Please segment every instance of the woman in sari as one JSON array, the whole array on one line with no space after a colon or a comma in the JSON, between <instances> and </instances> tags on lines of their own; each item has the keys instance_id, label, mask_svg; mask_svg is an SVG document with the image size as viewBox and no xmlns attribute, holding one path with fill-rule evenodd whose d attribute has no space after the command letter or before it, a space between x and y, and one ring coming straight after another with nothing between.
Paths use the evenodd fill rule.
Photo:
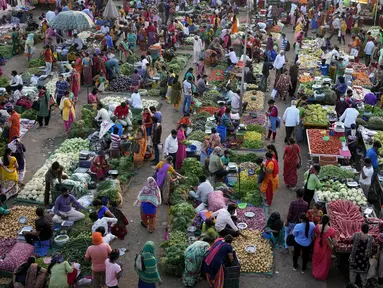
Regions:
<instances>
[{"instance_id":1,"label":"woman in sari","mask_svg":"<svg viewBox=\"0 0 383 288\"><path fill-rule=\"evenodd\" d=\"M72 125L75 119L75 111L73 102L70 100L68 91L67 90L62 100L63 104L62 111L62 118L64 122L64 127L67 134L69 135L71 128Z\"/></svg>"},{"instance_id":2,"label":"woman in sari","mask_svg":"<svg viewBox=\"0 0 383 288\"><path fill-rule=\"evenodd\" d=\"M117 202L111 200L110 204L109 211L114 215L117 220L117 223L112 227L111 228L111 233L116 236L121 240L124 240L124 237L127 235L128 231L126 227L129 223L128 219L126 217L123 213L118 207L118 206Z\"/></svg>"},{"instance_id":3,"label":"woman in sari","mask_svg":"<svg viewBox=\"0 0 383 288\"><path fill-rule=\"evenodd\" d=\"M20 135L20 114L19 114L12 108L8 109L7 108L7 112L10 116L7 121L9 129L9 135L8 140L9 144L12 140L13 142L14 137L19 137Z\"/></svg>"},{"instance_id":4,"label":"woman in sari","mask_svg":"<svg viewBox=\"0 0 383 288\"><path fill-rule=\"evenodd\" d=\"M97 198L92 201L92 205L95 209L95 212L97 216L97 218L93 220L102 219L103 217L114 218L115 218L115 215L110 211L106 205L107 205L108 200L105 201L104 206L102 200Z\"/></svg>"},{"instance_id":5,"label":"woman in sari","mask_svg":"<svg viewBox=\"0 0 383 288\"><path fill-rule=\"evenodd\" d=\"M39 267L38 263L35 263L37 258L30 256L27 261L19 266L15 271L13 275L13 288L43 288L46 281L47 275L47 269Z\"/></svg>"},{"instance_id":6,"label":"woman in sari","mask_svg":"<svg viewBox=\"0 0 383 288\"><path fill-rule=\"evenodd\" d=\"M264 169L265 175L263 180L261 184L261 192L265 194L263 196L266 200L266 206L270 206L272 204L273 196L275 189L277 189L279 185L278 172L279 172L278 163L273 157L273 156L270 152L266 152L266 162L263 169Z\"/></svg>"},{"instance_id":7,"label":"woman in sari","mask_svg":"<svg viewBox=\"0 0 383 288\"><path fill-rule=\"evenodd\" d=\"M81 76L77 69L76 69L74 65L72 71L70 78L71 86L71 90L74 95L74 102L75 104L78 100L78 96L80 91L81 81Z\"/></svg>"},{"instance_id":8,"label":"woman in sari","mask_svg":"<svg viewBox=\"0 0 383 288\"><path fill-rule=\"evenodd\" d=\"M176 169L181 169L182 163L186 157L186 146L184 143L186 139L186 135L185 132L187 128L187 125L182 123L178 130L177 135L178 144L178 148L176 156Z\"/></svg>"},{"instance_id":9,"label":"woman in sari","mask_svg":"<svg viewBox=\"0 0 383 288\"><path fill-rule=\"evenodd\" d=\"M93 55L92 60L92 75L96 75L95 76L100 73L101 69L101 59L100 57L97 53Z\"/></svg>"},{"instance_id":10,"label":"woman in sari","mask_svg":"<svg viewBox=\"0 0 383 288\"><path fill-rule=\"evenodd\" d=\"M234 15L232 22L231 32L232 34L237 33L239 32L238 25L238 21L236 15Z\"/></svg>"},{"instance_id":11,"label":"woman in sari","mask_svg":"<svg viewBox=\"0 0 383 288\"><path fill-rule=\"evenodd\" d=\"M155 251L154 253L155 247L154 242L150 241L147 241L144 246L142 251L140 253L143 264L144 269L139 269L136 265L137 261L134 261L134 267L139 277L138 288L155 288L157 283L162 284L162 283L157 267L157 260L155 256Z\"/></svg>"},{"instance_id":12,"label":"woman in sari","mask_svg":"<svg viewBox=\"0 0 383 288\"><path fill-rule=\"evenodd\" d=\"M92 73L92 67L93 63L91 58L90 58L88 53L85 52L85 56L82 60L83 73L84 79L84 84L88 86L91 86L93 83L92 78L93 80Z\"/></svg>"},{"instance_id":13,"label":"woman in sari","mask_svg":"<svg viewBox=\"0 0 383 288\"><path fill-rule=\"evenodd\" d=\"M77 53L76 58L73 68L77 70L77 72L81 73L79 74L82 75L83 66L82 65L82 59L79 53L78 55Z\"/></svg>"},{"instance_id":14,"label":"woman in sari","mask_svg":"<svg viewBox=\"0 0 383 288\"><path fill-rule=\"evenodd\" d=\"M143 25L139 30L137 35L138 37L140 49L142 51L146 51L147 49L147 38L146 31Z\"/></svg>"},{"instance_id":15,"label":"woman in sari","mask_svg":"<svg viewBox=\"0 0 383 288\"><path fill-rule=\"evenodd\" d=\"M171 183L173 182L173 177L172 179L171 175L175 175L181 178L183 178L183 176L176 172L173 167L172 165L173 161L173 157L172 156L168 156L164 161L160 161L155 167L156 171L156 182L161 191L161 196L163 203L167 205L169 204L170 194Z\"/></svg>"},{"instance_id":16,"label":"woman in sari","mask_svg":"<svg viewBox=\"0 0 383 288\"><path fill-rule=\"evenodd\" d=\"M170 103L173 104L174 108L177 110L180 104L182 91L182 87L180 82L179 81L179 75L175 75L175 77L172 84L171 89L170 99Z\"/></svg>"},{"instance_id":17,"label":"woman in sari","mask_svg":"<svg viewBox=\"0 0 383 288\"><path fill-rule=\"evenodd\" d=\"M134 153L134 157L133 158L134 162L134 166L138 168L142 167L144 160L147 148L147 140L146 129L141 119L140 118L137 122L139 126L139 128L137 129L135 137L134 137L136 142L139 146L139 151Z\"/></svg>"},{"instance_id":18,"label":"woman in sari","mask_svg":"<svg viewBox=\"0 0 383 288\"><path fill-rule=\"evenodd\" d=\"M265 232L270 234L272 243L274 247L278 248L285 247L285 228L284 223L281 219L280 214L279 212L273 212L270 216L267 222L266 229L265 227Z\"/></svg>"},{"instance_id":19,"label":"woman in sari","mask_svg":"<svg viewBox=\"0 0 383 288\"><path fill-rule=\"evenodd\" d=\"M141 225L146 228L149 233L153 233L155 229L156 225L156 215L158 206L161 204L161 195L160 190L155 180L152 176L147 178L147 183L142 189L139 193L137 199L141 204Z\"/></svg>"},{"instance_id":20,"label":"woman in sari","mask_svg":"<svg viewBox=\"0 0 383 288\"><path fill-rule=\"evenodd\" d=\"M284 163L283 175L285 184L286 184L287 188L294 190L295 190L298 179L297 170L301 165L300 149L298 143L297 145L295 141L293 138L289 138L291 139L288 139L288 146L286 146L283 157Z\"/></svg>"},{"instance_id":21,"label":"woman in sari","mask_svg":"<svg viewBox=\"0 0 383 288\"><path fill-rule=\"evenodd\" d=\"M324 215L321 220L320 224L317 224L314 231L315 235L314 250L312 257L312 274L314 278L321 280L326 280L331 264L332 247L328 246L336 243L335 235L336 233L334 228L330 227L329 222L329 217L326 215Z\"/></svg>"},{"instance_id":22,"label":"woman in sari","mask_svg":"<svg viewBox=\"0 0 383 288\"><path fill-rule=\"evenodd\" d=\"M0 163L1 171L1 180L5 182L6 181L18 182L18 175L17 170L19 166L18 165L16 158L13 156L11 156L12 151L11 149L7 147L4 152L3 158L2 158Z\"/></svg>"},{"instance_id":23,"label":"woman in sari","mask_svg":"<svg viewBox=\"0 0 383 288\"><path fill-rule=\"evenodd\" d=\"M97 179L100 180L106 177L108 172L110 169L110 167L106 159L105 158L105 153L102 151L100 151L93 161L90 168L90 172L94 174L95 174Z\"/></svg>"},{"instance_id":24,"label":"woman in sari","mask_svg":"<svg viewBox=\"0 0 383 288\"><path fill-rule=\"evenodd\" d=\"M182 282L185 287L193 287L201 278L201 268L203 260L205 253L209 250L210 246L209 242L203 241L196 241L187 248L184 255L185 259L185 267L182 278Z\"/></svg>"},{"instance_id":25,"label":"woman in sari","mask_svg":"<svg viewBox=\"0 0 383 288\"><path fill-rule=\"evenodd\" d=\"M21 142L19 137L15 137L14 139L8 146L12 151L12 155L16 158L18 165L17 171L18 173L18 179L19 183L22 183L23 181L24 176L25 172L25 159L24 154L26 151L26 149L23 143Z\"/></svg>"},{"instance_id":26,"label":"woman in sari","mask_svg":"<svg viewBox=\"0 0 383 288\"><path fill-rule=\"evenodd\" d=\"M64 260L63 255L62 257L61 253L56 252L52 257L50 264L48 268L48 274L50 274L49 288L69 288L68 279L67 281L68 274L73 273L74 269L69 263L69 262Z\"/></svg>"},{"instance_id":27,"label":"woman in sari","mask_svg":"<svg viewBox=\"0 0 383 288\"><path fill-rule=\"evenodd\" d=\"M206 276L207 281L210 288L224 288L224 269L223 265L228 262L233 263L234 259L233 252L233 248L231 244L233 239L232 235L227 235L223 238L218 238L210 248L203 262L203 272Z\"/></svg>"}]
</instances>

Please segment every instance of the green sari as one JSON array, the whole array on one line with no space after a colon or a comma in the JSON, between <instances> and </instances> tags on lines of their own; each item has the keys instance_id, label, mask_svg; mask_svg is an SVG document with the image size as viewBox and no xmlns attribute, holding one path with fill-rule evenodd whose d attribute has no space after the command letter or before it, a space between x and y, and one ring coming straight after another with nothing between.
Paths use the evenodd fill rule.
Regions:
<instances>
[{"instance_id":1,"label":"green sari","mask_svg":"<svg viewBox=\"0 0 383 288\"><path fill-rule=\"evenodd\" d=\"M13 55L17 55L19 52L20 42L19 38L20 38L19 32L14 31L11 36L12 38L12 53Z\"/></svg>"},{"instance_id":2,"label":"green sari","mask_svg":"<svg viewBox=\"0 0 383 288\"><path fill-rule=\"evenodd\" d=\"M143 249L140 254L142 255L145 270L143 271L138 270L135 262L134 267L135 269L138 274L140 280L146 283L153 284L158 282L162 282L157 268L157 259L155 258L154 251L155 247L153 241L147 241L145 244Z\"/></svg>"},{"instance_id":3,"label":"green sari","mask_svg":"<svg viewBox=\"0 0 383 288\"><path fill-rule=\"evenodd\" d=\"M187 248L185 252L185 267L182 278L183 285L190 287L194 286L196 282L200 281L201 271L201 267L204 254L209 250L210 246L207 242L200 241L196 241Z\"/></svg>"}]
</instances>

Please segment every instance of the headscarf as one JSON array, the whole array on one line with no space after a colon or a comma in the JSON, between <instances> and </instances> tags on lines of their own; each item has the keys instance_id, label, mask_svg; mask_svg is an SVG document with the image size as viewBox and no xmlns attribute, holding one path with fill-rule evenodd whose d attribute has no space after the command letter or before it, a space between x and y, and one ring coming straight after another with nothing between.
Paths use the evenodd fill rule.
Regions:
<instances>
[{"instance_id":1,"label":"headscarf","mask_svg":"<svg viewBox=\"0 0 383 288\"><path fill-rule=\"evenodd\" d=\"M140 279L146 283L156 283L161 281L160 275L159 275L157 267L157 261L154 254L155 246L153 241L147 241L144 246L142 251L140 253L143 259L145 270L143 271L138 270L135 264L135 269L138 274Z\"/></svg>"},{"instance_id":2,"label":"headscarf","mask_svg":"<svg viewBox=\"0 0 383 288\"><path fill-rule=\"evenodd\" d=\"M156 181L153 177L148 177L147 180L147 184L143 187L138 196L138 200L141 202L148 202L157 207L161 204L161 197L159 188Z\"/></svg>"},{"instance_id":3,"label":"headscarf","mask_svg":"<svg viewBox=\"0 0 383 288\"><path fill-rule=\"evenodd\" d=\"M52 265L56 264L60 264L60 263L64 262L64 259L62 255L60 254L62 253L57 252L52 256L51 261L50 265L51 264Z\"/></svg>"},{"instance_id":4,"label":"headscarf","mask_svg":"<svg viewBox=\"0 0 383 288\"><path fill-rule=\"evenodd\" d=\"M99 245L103 243L103 241L102 234L99 232L94 232L92 235L92 244L95 245Z\"/></svg>"}]
</instances>

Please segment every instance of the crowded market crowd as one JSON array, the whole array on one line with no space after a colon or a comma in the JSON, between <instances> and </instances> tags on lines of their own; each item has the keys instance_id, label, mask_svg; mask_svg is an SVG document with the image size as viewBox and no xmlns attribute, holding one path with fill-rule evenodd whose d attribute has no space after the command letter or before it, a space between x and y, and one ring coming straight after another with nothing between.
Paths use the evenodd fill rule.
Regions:
<instances>
[{"instance_id":1,"label":"crowded market crowd","mask_svg":"<svg viewBox=\"0 0 383 288\"><path fill-rule=\"evenodd\" d=\"M365 10L372 10L377 18L380 5L374 1L365 4L342 1L320 1L264 5L262 0L251 3L220 1L123 1L122 7L102 0L72 2L56 1L37 20L31 16L25 25L3 17L2 24L9 25L10 54L14 57L22 53L29 71L13 70L0 85L2 139L0 214L0 270L6 272L1 280L19 287L127 287L125 270L134 270L138 276L138 287L155 287L162 284L167 285L164 273L180 278L179 286L192 287L202 280L203 287L239 287L240 276L249 273L273 275L274 252L292 258L291 269L302 274L309 273L316 279L326 281L335 260L340 264L345 254L349 287L377 287L383 284L383 222L380 218L380 207L383 128L383 32L380 27L369 27L363 23ZM61 117L67 138L28 182L24 180L28 149L23 140L31 119L40 130L52 126L51 117ZM142 233L150 235L161 229L157 224L161 206L168 205L169 219L164 243L146 242L136 255L122 249L111 249L116 242L132 236L127 229L131 216L125 206L134 204L140 210ZM297 196L294 201L284 203L285 210L275 209L274 194L283 187ZM128 191L137 195L135 204L124 201L131 177L140 178L145 183L140 191ZM177 123L169 123L169 116L160 110L172 106L171 111L182 115ZM85 104L81 106L80 95L85 90L90 91ZM142 172L150 166L152 176L145 179ZM122 264L122 257L129 257L130 267ZM243 22L246 8L252 20ZM157 257L159 244L163 257ZM41 55L35 52L43 46Z\"/></svg>"}]
</instances>

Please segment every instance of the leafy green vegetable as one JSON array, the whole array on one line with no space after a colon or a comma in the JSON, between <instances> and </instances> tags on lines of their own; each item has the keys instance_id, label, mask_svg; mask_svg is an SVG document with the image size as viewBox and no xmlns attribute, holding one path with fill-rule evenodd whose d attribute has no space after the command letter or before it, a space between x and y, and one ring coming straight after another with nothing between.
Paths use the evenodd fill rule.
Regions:
<instances>
[{"instance_id":1,"label":"leafy green vegetable","mask_svg":"<svg viewBox=\"0 0 383 288\"><path fill-rule=\"evenodd\" d=\"M141 59L139 55L135 53L132 54L127 56L126 61L126 62L130 63L134 63L140 61Z\"/></svg>"},{"instance_id":2,"label":"leafy green vegetable","mask_svg":"<svg viewBox=\"0 0 383 288\"><path fill-rule=\"evenodd\" d=\"M198 130L194 131L192 131L192 132L188 137L187 139L190 140L194 140L202 142L204 141L206 135L204 131Z\"/></svg>"},{"instance_id":3,"label":"leafy green vegetable","mask_svg":"<svg viewBox=\"0 0 383 288\"><path fill-rule=\"evenodd\" d=\"M170 195L170 202L172 205L176 205L182 203L184 203L188 198L188 191L189 193L188 185L178 185L175 189Z\"/></svg>"},{"instance_id":4,"label":"leafy green vegetable","mask_svg":"<svg viewBox=\"0 0 383 288\"><path fill-rule=\"evenodd\" d=\"M45 66L45 63L44 58L35 58L31 59L31 60L28 65L28 68L38 67Z\"/></svg>"},{"instance_id":5,"label":"leafy green vegetable","mask_svg":"<svg viewBox=\"0 0 383 288\"><path fill-rule=\"evenodd\" d=\"M347 170L337 166L331 165L325 165L327 166L322 166L318 175L319 178L322 179L328 177L336 177L340 179L352 178L356 177L355 176L354 172Z\"/></svg>"},{"instance_id":6,"label":"leafy green vegetable","mask_svg":"<svg viewBox=\"0 0 383 288\"><path fill-rule=\"evenodd\" d=\"M252 162L256 163L256 159L264 155L257 155L257 154L252 152L248 153L235 152L230 150L230 159L231 161L236 163L239 164L242 162Z\"/></svg>"},{"instance_id":7,"label":"leafy green vegetable","mask_svg":"<svg viewBox=\"0 0 383 288\"><path fill-rule=\"evenodd\" d=\"M105 180L101 182L100 182L97 187L97 191L94 198L107 197L112 201L116 201L116 202L120 201L120 192L121 190L120 185L118 180Z\"/></svg>"},{"instance_id":8,"label":"leafy green vegetable","mask_svg":"<svg viewBox=\"0 0 383 288\"><path fill-rule=\"evenodd\" d=\"M170 233L170 239L167 241L161 244L161 246L164 250L166 257L161 257L161 266L166 274L173 275L179 277L182 275L184 268L184 254L187 247L187 235L183 232L178 231L174 231Z\"/></svg>"},{"instance_id":9,"label":"leafy green vegetable","mask_svg":"<svg viewBox=\"0 0 383 288\"><path fill-rule=\"evenodd\" d=\"M121 65L120 64L119 69L120 73L126 76L131 76L134 70L133 69L133 65L132 65L128 63L125 63Z\"/></svg>"},{"instance_id":10,"label":"leafy green vegetable","mask_svg":"<svg viewBox=\"0 0 383 288\"><path fill-rule=\"evenodd\" d=\"M9 79L8 81L7 77L1 76L0 79L0 87L5 87L9 85Z\"/></svg>"},{"instance_id":11,"label":"leafy green vegetable","mask_svg":"<svg viewBox=\"0 0 383 288\"><path fill-rule=\"evenodd\" d=\"M244 139L243 145L241 145L245 148L255 149L259 149L264 147L264 145L263 141L259 140L252 140Z\"/></svg>"},{"instance_id":12,"label":"leafy green vegetable","mask_svg":"<svg viewBox=\"0 0 383 288\"><path fill-rule=\"evenodd\" d=\"M199 177L204 175L204 169L202 165L197 159L193 158L187 158L182 162L181 173L184 175L189 176L191 175Z\"/></svg>"},{"instance_id":13,"label":"leafy green vegetable","mask_svg":"<svg viewBox=\"0 0 383 288\"><path fill-rule=\"evenodd\" d=\"M160 90L155 88L148 90L148 96L156 97L160 96Z\"/></svg>"},{"instance_id":14,"label":"leafy green vegetable","mask_svg":"<svg viewBox=\"0 0 383 288\"><path fill-rule=\"evenodd\" d=\"M97 110L91 106L86 106L84 105L81 111L81 118L84 122L85 127L88 128L94 128L94 118L95 118L97 114Z\"/></svg>"},{"instance_id":15,"label":"leafy green vegetable","mask_svg":"<svg viewBox=\"0 0 383 288\"><path fill-rule=\"evenodd\" d=\"M254 131L260 133L264 133L265 129L263 126L256 124L250 124L246 126L248 132L249 131Z\"/></svg>"},{"instance_id":16,"label":"leafy green vegetable","mask_svg":"<svg viewBox=\"0 0 383 288\"><path fill-rule=\"evenodd\" d=\"M195 213L194 209L192 205L188 203L181 203L171 207L170 211L171 219L171 227L172 231L186 231L195 215Z\"/></svg>"},{"instance_id":17,"label":"leafy green vegetable","mask_svg":"<svg viewBox=\"0 0 383 288\"><path fill-rule=\"evenodd\" d=\"M124 184L128 183L133 173L132 174L133 168L133 161L132 156L122 156L121 158L115 159L110 160L109 163L111 166L112 170L118 170L119 172L118 179Z\"/></svg>"},{"instance_id":18,"label":"leafy green vegetable","mask_svg":"<svg viewBox=\"0 0 383 288\"><path fill-rule=\"evenodd\" d=\"M33 120L37 120L37 111L33 109L29 109L25 111L21 114L21 118Z\"/></svg>"}]
</instances>

